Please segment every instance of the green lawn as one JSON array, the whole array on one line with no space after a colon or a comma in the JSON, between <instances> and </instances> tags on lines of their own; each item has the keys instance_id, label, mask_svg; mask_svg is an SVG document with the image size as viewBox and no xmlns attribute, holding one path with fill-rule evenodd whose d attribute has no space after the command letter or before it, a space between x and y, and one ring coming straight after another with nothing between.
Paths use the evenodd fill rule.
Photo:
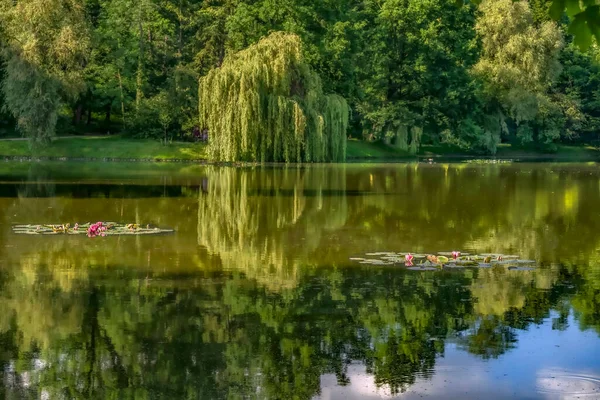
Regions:
<instances>
[{"instance_id":1,"label":"green lawn","mask_svg":"<svg viewBox=\"0 0 600 400\"><path fill-rule=\"evenodd\" d=\"M168 160L188 160L186 161L205 159L205 145L185 142L175 142L171 144L164 145L155 140L139 139L127 139L116 136L108 137L72 137L56 138L48 147L30 150L27 140L0 140L0 156L8 156L25 157L30 156L41 157L64 158L127 159Z\"/></svg>"},{"instance_id":2,"label":"green lawn","mask_svg":"<svg viewBox=\"0 0 600 400\"><path fill-rule=\"evenodd\" d=\"M524 159L544 159L569 160L577 161L580 160L595 160L600 158L600 149L591 146L583 145L569 145L559 144L554 151L545 151L534 148L522 147L517 147L504 143L498 145L496 154L492 156L489 155L466 152L458 147L445 145L425 145L421 147L419 155L426 157L470 157L491 157L501 159L517 158Z\"/></svg>"},{"instance_id":3,"label":"green lawn","mask_svg":"<svg viewBox=\"0 0 600 400\"><path fill-rule=\"evenodd\" d=\"M141 139L129 139L118 136L96 137L63 137L57 138L47 147L30 150L27 140L0 140L0 157L39 157L81 159L91 159L154 160L158 161L177 160L190 161L206 159L206 145L186 142L175 142L171 144L164 145L155 140ZM420 157L444 157L449 158L472 157L487 157L466 152L458 148L445 145L426 145L422 146L417 156L379 142L372 143L352 139L347 142L347 161L372 160L408 160ZM516 158L527 159L546 158L562 160L584 161L600 159L600 149L589 146L575 146L559 145L555 152L549 153L534 149L516 148L508 144L501 144L494 158L512 159Z\"/></svg>"},{"instance_id":4,"label":"green lawn","mask_svg":"<svg viewBox=\"0 0 600 400\"><path fill-rule=\"evenodd\" d=\"M416 157L407 152L384 144L380 142L375 142L373 143L362 141L355 139L350 139L347 143L347 158L350 162L351 160L370 159L380 159L384 160L414 158Z\"/></svg>"}]
</instances>

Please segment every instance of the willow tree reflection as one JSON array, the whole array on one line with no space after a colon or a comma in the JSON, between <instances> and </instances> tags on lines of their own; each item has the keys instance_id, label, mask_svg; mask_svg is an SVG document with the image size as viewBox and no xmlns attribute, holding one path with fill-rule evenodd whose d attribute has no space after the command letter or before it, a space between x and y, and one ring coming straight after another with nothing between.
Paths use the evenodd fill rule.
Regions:
<instances>
[{"instance_id":1,"label":"willow tree reflection","mask_svg":"<svg viewBox=\"0 0 600 400\"><path fill-rule=\"evenodd\" d=\"M320 167L273 169L258 168L254 169L214 168L208 172L209 179L208 190L199 194L198 219L198 243L207 248L210 253L218 255L226 268L234 268L275 288L296 286L301 265L307 265L309 258L316 260L322 256L314 253L325 234L334 232L344 226L348 211L345 189L346 178L344 166L334 168Z\"/></svg>"}]
</instances>

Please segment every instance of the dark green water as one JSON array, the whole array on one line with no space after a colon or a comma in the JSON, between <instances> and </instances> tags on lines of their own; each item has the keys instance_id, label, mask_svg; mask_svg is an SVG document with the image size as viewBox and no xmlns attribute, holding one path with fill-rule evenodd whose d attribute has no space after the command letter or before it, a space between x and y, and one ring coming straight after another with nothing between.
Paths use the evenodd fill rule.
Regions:
<instances>
[{"instance_id":1,"label":"dark green water","mask_svg":"<svg viewBox=\"0 0 600 400\"><path fill-rule=\"evenodd\" d=\"M328 399L423 398L456 399L600 399L600 167L595 164L518 164L498 165L436 164L318 166L307 168L233 168L190 166L103 164L2 164L0 170L0 398L85 399ZM377 251L408 251L426 253L452 251L509 253L537 261L534 270L517 271L502 267L409 272L404 266L361 265L348 259ZM149 223L175 229L174 235L99 237L17 235L10 228L16 224L82 223L96 220Z\"/></svg>"}]
</instances>

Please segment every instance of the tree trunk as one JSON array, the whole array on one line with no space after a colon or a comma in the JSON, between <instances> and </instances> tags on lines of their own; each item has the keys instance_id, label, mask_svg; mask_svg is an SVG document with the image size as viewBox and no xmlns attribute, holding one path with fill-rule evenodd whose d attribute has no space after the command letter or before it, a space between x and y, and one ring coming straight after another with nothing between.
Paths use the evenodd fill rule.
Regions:
<instances>
[{"instance_id":1,"label":"tree trunk","mask_svg":"<svg viewBox=\"0 0 600 400\"><path fill-rule=\"evenodd\" d=\"M83 109L83 107L81 103L79 103L74 111L73 123L74 125L78 125L80 123Z\"/></svg>"},{"instance_id":2,"label":"tree trunk","mask_svg":"<svg viewBox=\"0 0 600 400\"><path fill-rule=\"evenodd\" d=\"M111 116L112 102L109 102L106 106L105 123L109 124L111 119Z\"/></svg>"},{"instance_id":3,"label":"tree trunk","mask_svg":"<svg viewBox=\"0 0 600 400\"><path fill-rule=\"evenodd\" d=\"M165 49L163 59L162 71L165 76L167 73L167 66L168 46L168 37L166 34L164 37L164 45Z\"/></svg>"},{"instance_id":4,"label":"tree trunk","mask_svg":"<svg viewBox=\"0 0 600 400\"><path fill-rule=\"evenodd\" d=\"M87 110L87 120L86 125L90 125L92 121L92 109L90 105Z\"/></svg>"},{"instance_id":5,"label":"tree trunk","mask_svg":"<svg viewBox=\"0 0 600 400\"><path fill-rule=\"evenodd\" d=\"M123 90L122 79L121 74L119 69L117 75L118 76L120 92L121 107L122 115L122 122L125 123L125 118L124 97Z\"/></svg>"},{"instance_id":6,"label":"tree trunk","mask_svg":"<svg viewBox=\"0 0 600 400\"><path fill-rule=\"evenodd\" d=\"M144 48L143 27L142 23L141 12L138 20L139 32L139 50L137 71L136 82L136 110L139 109L140 103L143 96L142 86L143 82L143 68Z\"/></svg>"},{"instance_id":7,"label":"tree trunk","mask_svg":"<svg viewBox=\"0 0 600 400\"><path fill-rule=\"evenodd\" d=\"M179 13L178 17L179 27L179 31L178 50L178 54L180 58L182 55L183 40L182 27L182 0L180 0L179 3Z\"/></svg>"}]
</instances>

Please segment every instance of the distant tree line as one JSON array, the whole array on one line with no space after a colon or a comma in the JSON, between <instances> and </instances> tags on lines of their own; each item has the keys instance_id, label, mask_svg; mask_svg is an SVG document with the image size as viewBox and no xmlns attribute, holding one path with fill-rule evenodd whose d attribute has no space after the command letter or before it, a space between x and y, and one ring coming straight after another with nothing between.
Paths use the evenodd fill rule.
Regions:
<instances>
[{"instance_id":1,"label":"distant tree line","mask_svg":"<svg viewBox=\"0 0 600 400\"><path fill-rule=\"evenodd\" d=\"M276 31L292 32L302 40L303 61L317 74L324 95L335 94L346 101L350 109L347 134L355 137L381 140L415 153L422 143L450 143L465 149L493 153L501 142L550 148L559 142L597 142L600 123L600 51L593 36L600 33L600 10L595 3L566 0L487 0L457 4L455 0L0 0L0 37L2 60L0 67L0 136L16 131L43 145L57 132L113 132L117 130L132 136L165 139L192 137L194 129L202 129L199 109L216 111L199 100L199 80L221 66L226 56L235 54ZM204 93L205 100L218 93Z\"/></svg>"}]
</instances>

